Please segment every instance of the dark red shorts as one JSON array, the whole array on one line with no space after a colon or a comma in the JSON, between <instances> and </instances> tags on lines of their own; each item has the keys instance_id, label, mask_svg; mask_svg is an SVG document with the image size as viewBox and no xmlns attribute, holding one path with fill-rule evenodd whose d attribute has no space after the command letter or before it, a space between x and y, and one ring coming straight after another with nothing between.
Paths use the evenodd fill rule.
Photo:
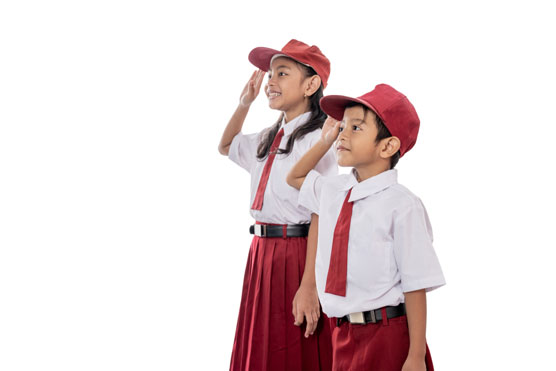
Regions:
<instances>
[{"instance_id":1,"label":"dark red shorts","mask_svg":"<svg viewBox=\"0 0 556 371\"><path fill-rule=\"evenodd\" d=\"M385 322L380 322L375 324L357 325L345 322L338 327L334 326L332 335L333 353L333 371L400 371L407 357L409 349L409 333L406 315L390 319ZM434 369L429 350L427 345L425 361L428 371L433 371Z\"/></svg>"}]
</instances>

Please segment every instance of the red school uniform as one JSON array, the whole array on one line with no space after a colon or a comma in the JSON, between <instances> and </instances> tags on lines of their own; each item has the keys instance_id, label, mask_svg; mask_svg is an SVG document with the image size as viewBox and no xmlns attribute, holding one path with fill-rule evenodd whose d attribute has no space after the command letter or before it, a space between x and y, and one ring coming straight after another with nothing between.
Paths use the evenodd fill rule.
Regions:
<instances>
[{"instance_id":1,"label":"red school uniform","mask_svg":"<svg viewBox=\"0 0 556 371\"><path fill-rule=\"evenodd\" d=\"M236 371L285 371L330 370L332 364L331 335L328 318L323 314L314 335L304 338L304 327L295 326L292 311L292 302L301 282L305 265L307 237L274 238L254 236L250 249L244 278L243 289L233 349L230 369ZM296 141L290 155L275 155L265 188L261 210L253 207L257 202L260 180L269 157L263 161L256 160L256 151L261 137L260 133L248 135L239 134L234 138L230 148L229 158L251 174L250 212L258 224L298 225L309 223L311 212L298 204L298 191L286 183L286 176L290 169L311 146L320 138L321 130L316 130ZM284 148L291 133L311 117L308 111L282 126L284 132L279 144L279 148ZM335 156L331 150L316 167L319 171L331 175L338 174Z\"/></svg>"}]
</instances>

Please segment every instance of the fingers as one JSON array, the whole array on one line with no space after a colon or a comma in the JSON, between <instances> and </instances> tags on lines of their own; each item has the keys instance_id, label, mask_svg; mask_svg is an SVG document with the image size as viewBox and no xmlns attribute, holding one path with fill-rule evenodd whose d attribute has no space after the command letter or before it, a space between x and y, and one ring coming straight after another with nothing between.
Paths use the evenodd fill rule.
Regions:
<instances>
[{"instance_id":1,"label":"fingers","mask_svg":"<svg viewBox=\"0 0 556 371\"><path fill-rule=\"evenodd\" d=\"M327 116L327 120L326 118L325 124L327 123L331 125L332 124L336 122L337 120L330 116Z\"/></svg>"},{"instance_id":2,"label":"fingers","mask_svg":"<svg viewBox=\"0 0 556 371\"><path fill-rule=\"evenodd\" d=\"M339 134L340 124L342 122L334 120L336 121L335 122L332 127L332 125L327 127L326 130L323 130L323 139L324 139L326 143L331 145L337 138Z\"/></svg>"},{"instance_id":3,"label":"fingers","mask_svg":"<svg viewBox=\"0 0 556 371\"><path fill-rule=\"evenodd\" d=\"M252 85L252 83L256 77L258 71L256 70L255 70L250 77L247 83L247 85Z\"/></svg>"},{"instance_id":4,"label":"fingers","mask_svg":"<svg viewBox=\"0 0 556 371\"><path fill-rule=\"evenodd\" d=\"M265 72L259 69L254 72L251 77L248 84L249 88L249 94L255 96L257 96L261 86L262 82L264 79Z\"/></svg>"},{"instance_id":5,"label":"fingers","mask_svg":"<svg viewBox=\"0 0 556 371\"><path fill-rule=\"evenodd\" d=\"M313 335L318 325L319 317L320 319L320 314L319 312L311 311L311 313L307 315L307 324L305 334L306 339L308 336Z\"/></svg>"},{"instance_id":6,"label":"fingers","mask_svg":"<svg viewBox=\"0 0 556 371\"><path fill-rule=\"evenodd\" d=\"M305 333L305 337L307 338L314 333L315 330L317 325L317 322L312 314L308 314L306 320L307 318L307 323Z\"/></svg>"},{"instance_id":7,"label":"fingers","mask_svg":"<svg viewBox=\"0 0 556 371\"><path fill-rule=\"evenodd\" d=\"M260 70L258 70L257 73L255 90L258 91L259 91L262 83L264 79L265 73L264 71Z\"/></svg>"},{"instance_id":8,"label":"fingers","mask_svg":"<svg viewBox=\"0 0 556 371\"><path fill-rule=\"evenodd\" d=\"M298 308L296 308L294 315L295 318L294 325L299 326L300 326L303 324L304 318L304 314L302 310Z\"/></svg>"},{"instance_id":9,"label":"fingers","mask_svg":"<svg viewBox=\"0 0 556 371\"><path fill-rule=\"evenodd\" d=\"M260 70L258 69L254 71L251 77L251 80L254 81L256 81L254 80L258 77Z\"/></svg>"}]
</instances>

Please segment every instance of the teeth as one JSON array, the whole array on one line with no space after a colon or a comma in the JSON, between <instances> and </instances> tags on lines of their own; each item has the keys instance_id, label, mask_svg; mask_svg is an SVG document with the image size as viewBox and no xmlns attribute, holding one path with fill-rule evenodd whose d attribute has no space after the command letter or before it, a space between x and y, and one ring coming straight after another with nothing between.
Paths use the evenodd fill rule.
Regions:
<instances>
[{"instance_id":1,"label":"teeth","mask_svg":"<svg viewBox=\"0 0 556 371\"><path fill-rule=\"evenodd\" d=\"M280 93L274 92L270 92L272 93L269 93L269 97L276 97L282 94Z\"/></svg>"}]
</instances>

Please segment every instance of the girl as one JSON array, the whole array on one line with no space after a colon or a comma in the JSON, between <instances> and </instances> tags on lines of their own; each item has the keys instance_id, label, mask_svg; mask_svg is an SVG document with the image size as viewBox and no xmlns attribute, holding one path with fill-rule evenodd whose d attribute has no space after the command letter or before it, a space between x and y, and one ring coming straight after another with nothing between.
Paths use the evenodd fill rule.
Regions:
<instances>
[{"instance_id":1,"label":"girl","mask_svg":"<svg viewBox=\"0 0 556 371\"><path fill-rule=\"evenodd\" d=\"M316 46L310 46L293 39L280 51L266 48L254 48L248 58L260 70L254 72L241 94L239 105L224 131L218 151L251 173L250 211L256 222L249 231L254 234L248 258L230 369L255 371L276 370L331 370L331 345L329 321L324 315L320 318L320 310L314 276L314 259L316 252L316 231L308 231L311 213L298 205L298 191L285 183L286 174L302 155L319 139L322 126L326 117L319 105L330 71L329 61ZM257 96L264 76L264 71L268 71L268 82L265 88L270 108L281 111L280 119L273 125L257 134L243 135L241 129L251 104ZM321 173L332 175L338 173L334 153L330 150L315 167ZM308 248L307 234L314 237ZM305 329L299 327L304 321Z\"/></svg>"}]
</instances>

